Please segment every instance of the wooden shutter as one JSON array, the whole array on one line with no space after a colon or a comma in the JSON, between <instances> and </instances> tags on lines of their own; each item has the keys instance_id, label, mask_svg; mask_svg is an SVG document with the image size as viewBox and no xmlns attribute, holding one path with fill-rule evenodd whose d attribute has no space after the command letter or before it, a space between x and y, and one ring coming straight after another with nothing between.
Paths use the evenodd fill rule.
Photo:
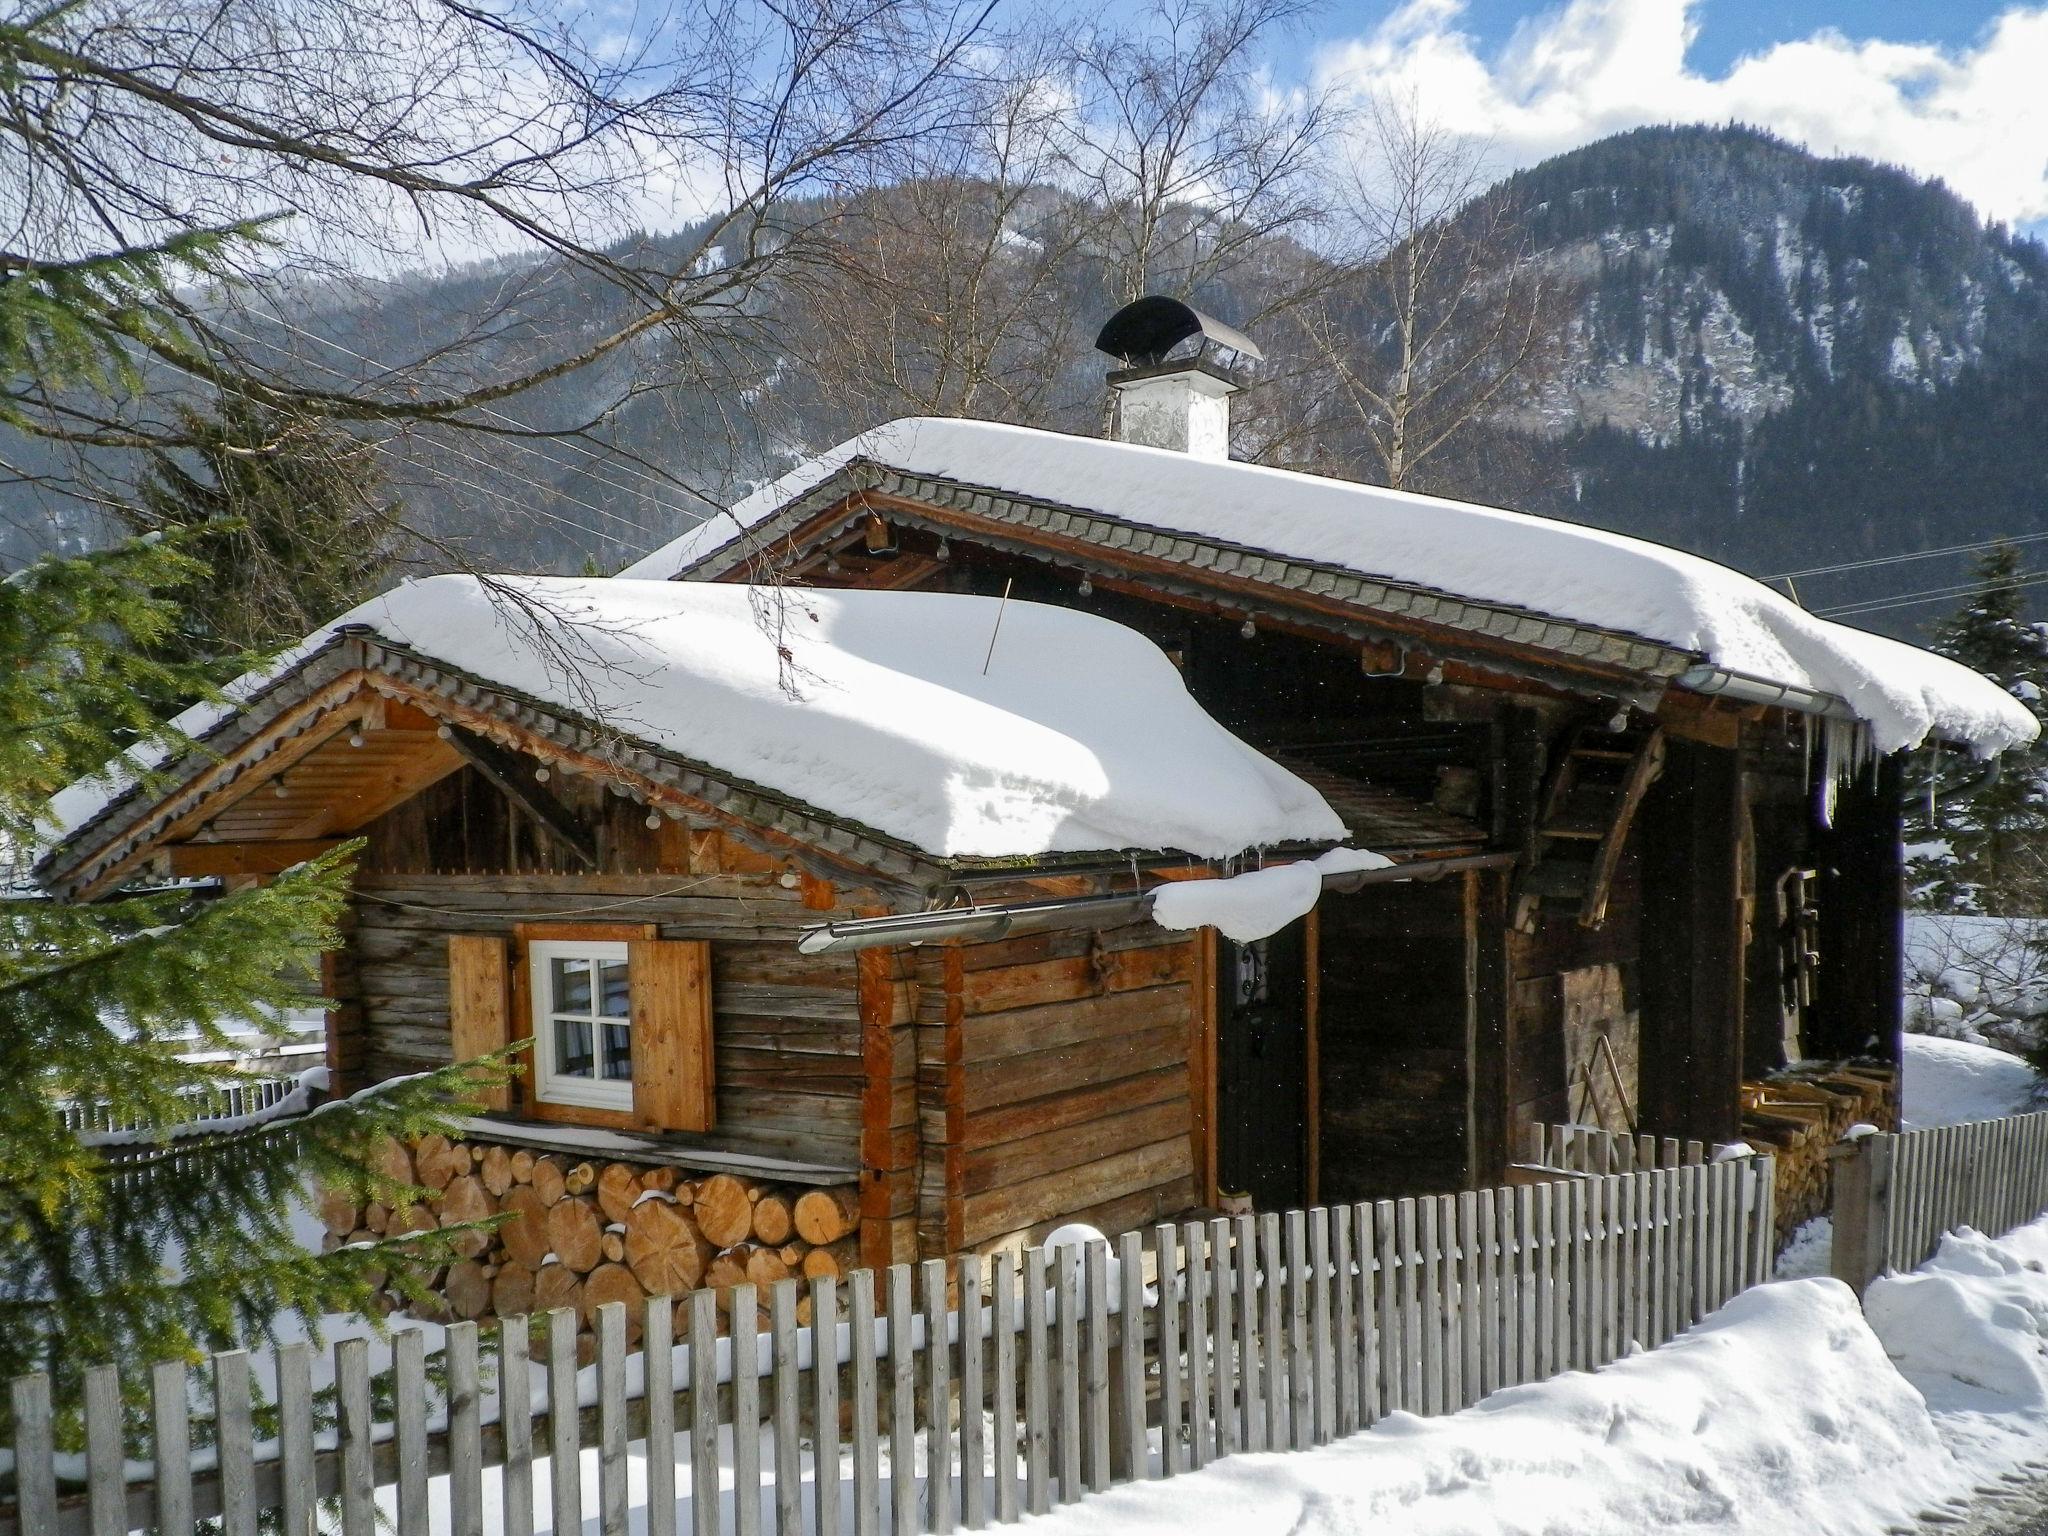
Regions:
<instances>
[{"instance_id":1,"label":"wooden shutter","mask_svg":"<svg viewBox=\"0 0 2048 1536\"><path fill-rule=\"evenodd\" d=\"M710 945L703 941L643 940L628 945L633 1030L635 1118L650 1128L673 1131L708 1131L714 1126L714 1103Z\"/></svg>"},{"instance_id":2,"label":"wooden shutter","mask_svg":"<svg viewBox=\"0 0 2048 1536\"><path fill-rule=\"evenodd\" d=\"M450 993L449 1016L453 1059L460 1062L504 1049L511 1038L506 940L493 936L452 935L448 942ZM488 1111L507 1112L510 1107L510 1086L503 1083L478 1090L476 1096Z\"/></svg>"}]
</instances>

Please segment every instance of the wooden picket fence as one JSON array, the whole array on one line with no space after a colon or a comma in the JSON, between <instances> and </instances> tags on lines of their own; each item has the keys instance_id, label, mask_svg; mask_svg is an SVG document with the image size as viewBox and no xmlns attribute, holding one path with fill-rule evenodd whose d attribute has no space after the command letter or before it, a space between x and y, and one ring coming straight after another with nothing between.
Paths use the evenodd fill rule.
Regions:
<instances>
[{"instance_id":1,"label":"wooden picket fence","mask_svg":"<svg viewBox=\"0 0 2048 1536\"><path fill-rule=\"evenodd\" d=\"M272 1110L289 1098L297 1085L295 1078L279 1076L253 1076L182 1091L179 1096L184 1106L181 1123L170 1133L156 1122L128 1114L100 1101L71 1101L60 1106L59 1114L65 1129L89 1137L149 1131L153 1143L167 1136L202 1135L210 1124L237 1120Z\"/></svg>"},{"instance_id":2,"label":"wooden picket fence","mask_svg":"<svg viewBox=\"0 0 2048 1536\"><path fill-rule=\"evenodd\" d=\"M1530 1128L1529 1145L1519 1171L1544 1177L1596 1175L1703 1164L1728 1144L1710 1144L1699 1141L1623 1134L1580 1124L1537 1124Z\"/></svg>"},{"instance_id":3,"label":"wooden picket fence","mask_svg":"<svg viewBox=\"0 0 2048 1536\"><path fill-rule=\"evenodd\" d=\"M1883 1272L1911 1270L1933 1256L1943 1235L1966 1226L1995 1237L2048 1211L2048 1113L2034 1113L1891 1134L1873 1132L1845 1142L1836 1151L1832 1272L1860 1292Z\"/></svg>"},{"instance_id":4,"label":"wooden picket fence","mask_svg":"<svg viewBox=\"0 0 2048 1536\"><path fill-rule=\"evenodd\" d=\"M191 1535L196 1521L218 1519L220 1536L253 1536L270 1510L288 1534L427 1535L501 1536L577 1530L593 1517L604 1536L628 1531L630 1443L674 1448L644 1459L646 1536L826 1532L876 1536L1007 1523L1124 1481L1176 1475L1240 1451L1307 1448L1358 1431L1392 1412L1451 1413L1500 1388L1609 1362L1634 1344L1656 1346L1771 1272L1774 1164L1757 1157L1434 1197L1161 1226L1116 1242L893 1267L885 1272L775 1285L761 1333L751 1286L726 1293L738 1347L720 1341L720 1297L697 1291L682 1308L684 1347L674 1348L671 1303L657 1298L634 1320L617 1304L598 1308L594 1372L579 1373L571 1314L506 1320L489 1340L468 1322L449 1327L436 1370L417 1330L396 1334L380 1420L367 1340L336 1342L332 1413L315 1390L311 1346L287 1346L260 1373L276 1401L275 1432L259 1438L250 1355L220 1354L203 1373L161 1364L148 1379L147 1446L125 1442L122 1385L111 1367L86 1376L82 1454L60 1454L46 1377L14 1381L14 1503L0 1506L0 1536ZM815 1317L842 1323L798 1326L802 1294Z\"/></svg>"}]
</instances>

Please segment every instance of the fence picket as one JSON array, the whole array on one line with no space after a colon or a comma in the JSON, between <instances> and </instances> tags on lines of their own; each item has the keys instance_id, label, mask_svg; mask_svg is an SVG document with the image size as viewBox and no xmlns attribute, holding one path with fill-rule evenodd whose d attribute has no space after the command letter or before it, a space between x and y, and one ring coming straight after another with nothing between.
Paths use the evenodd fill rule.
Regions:
<instances>
[{"instance_id":1,"label":"fence picket","mask_svg":"<svg viewBox=\"0 0 2048 1536\"><path fill-rule=\"evenodd\" d=\"M125 1536L127 1525L123 1410L117 1369L109 1364L87 1368L83 1380L89 1530L93 1536ZM246 1480L238 1477L242 1494L235 1512L238 1521L249 1515ZM248 1451L248 1424L245 1410L240 1427L242 1432L241 1456ZM236 1356L243 1365L243 1403L247 1400L246 1356ZM228 1478L224 1467L223 1480L224 1505ZM228 1426L227 1433L232 1434L236 1426Z\"/></svg>"},{"instance_id":2,"label":"fence picket","mask_svg":"<svg viewBox=\"0 0 2048 1536\"><path fill-rule=\"evenodd\" d=\"M1502 1384L1502 1351L1508 1316L1502 1305L1502 1276L1494 1190L1477 1191L1474 1245L1478 1272L1477 1291L1480 1322L1477 1332L1479 1346L1474 1399L1497 1390Z\"/></svg>"},{"instance_id":3,"label":"fence picket","mask_svg":"<svg viewBox=\"0 0 2048 1536\"><path fill-rule=\"evenodd\" d=\"M559 1309L546 1313L548 1350L547 1367L549 1415L549 1463L553 1528L556 1533L580 1531L582 1523L579 1408L576 1381L578 1366L576 1341L577 1323L573 1310ZM715 1530L700 1530L700 1536L716 1536Z\"/></svg>"},{"instance_id":4,"label":"fence picket","mask_svg":"<svg viewBox=\"0 0 2048 1536\"><path fill-rule=\"evenodd\" d=\"M1338 1432L1337 1423L1330 1228L1332 1212L1319 1206L1307 1212L1310 1280L1309 1352L1315 1403L1315 1424L1310 1440L1312 1444L1328 1443Z\"/></svg>"},{"instance_id":5,"label":"fence picket","mask_svg":"<svg viewBox=\"0 0 2048 1536\"><path fill-rule=\"evenodd\" d=\"M1085 1330L1082 1383L1082 1477L1088 1492L1106 1491L1110 1483L1110 1404L1108 1348L1108 1248L1105 1242L1090 1241L1082 1252L1082 1280L1085 1290L1081 1315Z\"/></svg>"},{"instance_id":6,"label":"fence picket","mask_svg":"<svg viewBox=\"0 0 2048 1536\"><path fill-rule=\"evenodd\" d=\"M760 1521L761 1461L759 1394L759 1343L757 1287L751 1283L740 1283L728 1290L731 1405L730 1427L733 1450L733 1530L736 1536L758 1536ZM604 1536L609 1536L610 1527L604 1527Z\"/></svg>"},{"instance_id":7,"label":"fence picket","mask_svg":"<svg viewBox=\"0 0 2048 1536\"><path fill-rule=\"evenodd\" d=\"M1236 1357L1232 1341L1234 1291L1229 1223L1220 1217L1209 1223L1211 1299L1209 1322L1214 1342L1210 1365L1216 1456L1227 1456L1241 1449L1236 1391Z\"/></svg>"},{"instance_id":8,"label":"fence picket","mask_svg":"<svg viewBox=\"0 0 2048 1536\"><path fill-rule=\"evenodd\" d=\"M953 1429L946 1263L931 1259L921 1264L921 1308L926 1354L927 1448L925 1479L927 1516L926 1530L935 1533L950 1533L956 1525L952 1461ZM963 1284L962 1305L967 1305Z\"/></svg>"},{"instance_id":9,"label":"fence picket","mask_svg":"<svg viewBox=\"0 0 2048 1536\"><path fill-rule=\"evenodd\" d=\"M1442 1250L1439 1201L1427 1196L1416 1202L1418 1219L1420 1340L1421 1390L1419 1412L1428 1417L1444 1412L1446 1379L1444 1353Z\"/></svg>"},{"instance_id":10,"label":"fence picket","mask_svg":"<svg viewBox=\"0 0 2048 1536\"><path fill-rule=\"evenodd\" d=\"M1024 1429L1025 1451L1025 1506L1031 1514L1044 1514L1050 1510L1049 1484L1050 1436L1052 1415L1046 1354L1049 1340L1046 1309L1047 1285L1047 1255L1043 1249L1030 1249L1025 1252L1023 1281L1025 1396Z\"/></svg>"},{"instance_id":11,"label":"fence picket","mask_svg":"<svg viewBox=\"0 0 2048 1536\"><path fill-rule=\"evenodd\" d=\"M625 1390L626 1321L624 1304L614 1302L601 1305L595 1312L596 1358L599 1421L598 1432L599 1524L601 1536L626 1536L628 1507L626 1409Z\"/></svg>"},{"instance_id":12,"label":"fence picket","mask_svg":"<svg viewBox=\"0 0 2048 1536\"><path fill-rule=\"evenodd\" d=\"M1307 1449L1314 1444L1314 1405L1307 1335L1306 1274L1307 1265L1305 1212L1291 1209L1284 1217L1285 1344L1290 1442L1276 1442L1273 1449Z\"/></svg>"},{"instance_id":13,"label":"fence picket","mask_svg":"<svg viewBox=\"0 0 2048 1536\"><path fill-rule=\"evenodd\" d=\"M341 1524L343 1536L375 1536L377 1522L374 1501L375 1487L372 1460L372 1424L368 1340L361 1337L336 1341L334 1348L341 1469Z\"/></svg>"},{"instance_id":14,"label":"fence picket","mask_svg":"<svg viewBox=\"0 0 2048 1536\"><path fill-rule=\"evenodd\" d=\"M1269 1296L1270 1274L1262 1281L1262 1267L1270 1271L1271 1255L1262 1251L1254 1216L1245 1215L1235 1218L1235 1282L1237 1305L1235 1320L1238 1348L1236 1364L1241 1423L1238 1446L1245 1451L1259 1451L1270 1445L1268 1395L1276 1389L1277 1380L1261 1361L1261 1339L1271 1342L1271 1333L1260 1323L1260 1308Z\"/></svg>"},{"instance_id":15,"label":"fence picket","mask_svg":"<svg viewBox=\"0 0 2048 1536\"><path fill-rule=\"evenodd\" d=\"M1362 1202L1352 1207L1354 1259L1358 1274L1357 1324L1359 1335L1358 1366L1358 1423L1361 1428L1376 1422L1379 1416L1381 1338L1379 1325L1382 1276L1377 1263L1372 1205Z\"/></svg>"},{"instance_id":16,"label":"fence picket","mask_svg":"<svg viewBox=\"0 0 2048 1536\"><path fill-rule=\"evenodd\" d=\"M984 1529L988 1516L985 1465L988 1447L985 1443L983 1405L986 1398L985 1378L987 1319L983 1263L979 1255L963 1255L958 1264L957 1285L960 1332L959 1392L960 1410L960 1512L963 1525L970 1530Z\"/></svg>"},{"instance_id":17,"label":"fence picket","mask_svg":"<svg viewBox=\"0 0 2048 1536\"><path fill-rule=\"evenodd\" d=\"M773 1444L775 1536L802 1536L800 1415L801 1389L800 1350L796 1316L800 1286L795 1279L782 1279L771 1286L769 1294L771 1389L771 1420ZM656 1458L654 1438L650 1433L650 1462Z\"/></svg>"},{"instance_id":18,"label":"fence picket","mask_svg":"<svg viewBox=\"0 0 2048 1536\"><path fill-rule=\"evenodd\" d=\"M1442 1363L1444 1382L1442 1412L1455 1412L1464 1405L1463 1253L1459 1238L1457 1195L1444 1195L1436 1198L1441 1261L1439 1277L1441 1287Z\"/></svg>"},{"instance_id":19,"label":"fence picket","mask_svg":"<svg viewBox=\"0 0 2048 1536\"><path fill-rule=\"evenodd\" d=\"M675 1536L677 1523L673 1325L673 1302L669 1296L653 1296L644 1302L642 1324L643 1382L646 1405L646 1440L647 1536ZM794 1500L797 1484L793 1474L790 1492Z\"/></svg>"},{"instance_id":20,"label":"fence picket","mask_svg":"<svg viewBox=\"0 0 2048 1536\"><path fill-rule=\"evenodd\" d=\"M1335 1285L1334 1351L1336 1400L1334 1434L1339 1437L1351 1435L1360 1427L1359 1374L1361 1354L1358 1327L1358 1300L1365 1277L1364 1267L1354 1256L1355 1221L1360 1208L1342 1204L1329 1211L1329 1234Z\"/></svg>"},{"instance_id":21,"label":"fence picket","mask_svg":"<svg viewBox=\"0 0 2048 1536\"><path fill-rule=\"evenodd\" d=\"M1171 1223L1163 1223L1153 1228L1152 1244L1158 1296L1157 1313L1157 1352L1159 1377L1160 1475L1166 1478L1177 1476L1186 1466L1182 1438L1185 1431L1184 1357L1181 1330L1185 1281L1181 1272L1177 1231Z\"/></svg>"},{"instance_id":22,"label":"fence picket","mask_svg":"<svg viewBox=\"0 0 2048 1536\"><path fill-rule=\"evenodd\" d=\"M1461 1360L1461 1390L1456 1403L1461 1408L1477 1401L1483 1392L1482 1340L1487 1330L1487 1314L1481 1301L1481 1241L1476 1192L1464 1191L1456 1195L1458 1246L1459 1251L1457 1312Z\"/></svg>"},{"instance_id":23,"label":"fence picket","mask_svg":"<svg viewBox=\"0 0 2048 1536\"><path fill-rule=\"evenodd\" d=\"M1373 1421L1385 1414L1405 1408L1407 1400L1403 1388L1406 1355L1404 1338L1405 1318L1401 1304L1400 1243L1397 1207L1394 1201L1381 1200L1373 1205L1377 1282L1377 1337L1379 1372L1372 1385L1374 1397Z\"/></svg>"},{"instance_id":24,"label":"fence picket","mask_svg":"<svg viewBox=\"0 0 2048 1536\"><path fill-rule=\"evenodd\" d=\"M521 1315L501 1320L498 1341L499 1418L504 1449L504 1461L500 1477L501 1502L504 1510L505 1536L534 1536L532 1409L529 1318Z\"/></svg>"},{"instance_id":25,"label":"fence picket","mask_svg":"<svg viewBox=\"0 0 2048 1536\"><path fill-rule=\"evenodd\" d=\"M918 1502L915 1449L916 1401L912 1271L907 1264L895 1264L886 1271L886 1330L890 1380L889 1403L889 1475L892 1529L899 1536L909 1536L916 1523Z\"/></svg>"},{"instance_id":26,"label":"fence picket","mask_svg":"<svg viewBox=\"0 0 2048 1536\"><path fill-rule=\"evenodd\" d=\"M830 1534L841 1530L841 1474L839 1327L838 1278L815 1277L811 1285L813 1358L813 1513L816 1531Z\"/></svg>"},{"instance_id":27,"label":"fence picket","mask_svg":"<svg viewBox=\"0 0 2048 1536\"><path fill-rule=\"evenodd\" d=\"M1055 1289L1054 1442L1059 1502L1066 1503L1077 1501L1082 1494L1081 1459L1082 1438L1079 1339L1080 1294L1078 1254L1071 1245L1059 1247L1054 1256Z\"/></svg>"},{"instance_id":28,"label":"fence picket","mask_svg":"<svg viewBox=\"0 0 2048 1536\"><path fill-rule=\"evenodd\" d=\"M1190 1222L1184 1229L1187 1361L1187 1395L1190 1430L1188 1466L1197 1470L1213 1459L1214 1449L1210 1411L1210 1340L1206 1311L1207 1305L1206 1232L1202 1224Z\"/></svg>"},{"instance_id":29,"label":"fence picket","mask_svg":"<svg viewBox=\"0 0 2048 1536\"><path fill-rule=\"evenodd\" d=\"M483 1492L478 1331L474 1321L451 1323L444 1335L450 1526L451 1536L483 1536ZM286 1520L286 1531L308 1533L308 1528Z\"/></svg>"},{"instance_id":30,"label":"fence picket","mask_svg":"<svg viewBox=\"0 0 2048 1536\"><path fill-rule=\"evenodd\" d=\"M157 1364L152 1371L152 1452L156 1463L155 1526L158 1536L193 1536L193 1507L190 1460L190 1416L186 1366L181 1360ZM303 1343L288 1346L279 1358L280 1446L286 1536L313 1536L315 1499L312 1477L310 1346ZM26 1532L28 1511L24 1498L18 1512ZM26 1486L18 1480L18 1496ZM17 1474L25 1465L17 1459Z\"/></svg>"},{"instance_id":31,"label":"fence picket","mask_svg":"<svg viewBox=\"0 0 2048 1536\"><path fill-rule=\"evenodd\" d=\"M1116 1359L1118 1421L1121 1430L1120 1469L1124 1480L1139 1481L1150 1477L1146 1427L1145 1370L1147 1326L1142 1244L1139 1233L1127 1232L1118 1239L1119 1323L1119 1347Z\"/></svg>"},{"instance_id":32,"label":"fence picket","mask_svg":"<svg viewBox=\"0 0 2048 1536\"><path fill-rule=\"evenodd\" d=\"M1017 1410L1017 1276L1015 1255L1006 1252L996 1255L991 1276L991 1323L993 1338L992 1428L991 1447L995 1517L999 1523L1012 1523L1018 1518L1018 1468L1019 1440Z\"/></svg>"},{"instance_id":33,"label":"fence picket","mask_svg":"<svg viewBox=\"0 0 2048 1536\"><path fill-rule=\"evenodd\" d=\"M1252 1217L1241 1218L1238 1224L1240 1285L1248 1289L1242 1307L1245 1421L1244 1449L1285 1449L1287 1444L1290 1407L1285 1358L1284 1285L1281 1220L1277 1213L1263 1213L1257 1218L1255 1251Z\"/></svg>"},{"instance_id":34,"label":"fence picket","mask_svg":"<svg viewBox=\"0 0 2048 1536\"><path fill-rule=\"evenodd\" d=\"M424 1335L417 1329L405 1329L392 1335L395 1435L398 1464L397 1499L397 1536L429 1536L427 1454L425 1427L426 1385L424 1362ZM216 1358L217 1393L221 1387L220 1360Z\"/></svg>"},{"instance_id":35,"label":"fence picket","mask_svg":"<svg viewBox=\"0 0 2048 1536\"><path fill-rule=\"evenodd\" d=\"M858 1270L849 1275L849 1311L851 1332L854 1526L855 1536L880 1536L882 1521L878 1411L879 1374L876 1341L875 1273L870 1270ZM693 1302L705 1293L693 1293Z\"/></svg>"}]
</instances>

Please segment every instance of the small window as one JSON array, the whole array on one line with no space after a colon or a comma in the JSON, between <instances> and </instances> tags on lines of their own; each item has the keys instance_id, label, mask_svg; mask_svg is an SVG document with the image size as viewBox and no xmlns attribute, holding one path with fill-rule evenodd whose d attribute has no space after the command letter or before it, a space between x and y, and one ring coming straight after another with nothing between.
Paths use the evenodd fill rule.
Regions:
<instances>
[{"instance_id":1,"label":"small window","mask_svg":"<svg viewBox=\"0 0 2048 1536\"><path fill-rule=\"evenodd\" d=\"M538 1096L548 1102L596 1108L631 1110L633 1106L633 1051L627 943L617 942L537 941L528 944Z\"/></svg>"}]
</instances>

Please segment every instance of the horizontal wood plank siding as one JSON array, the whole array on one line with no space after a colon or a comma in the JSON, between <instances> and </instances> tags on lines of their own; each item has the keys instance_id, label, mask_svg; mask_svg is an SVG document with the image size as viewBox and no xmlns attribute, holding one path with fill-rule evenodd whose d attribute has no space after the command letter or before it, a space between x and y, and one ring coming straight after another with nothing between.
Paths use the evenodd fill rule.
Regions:
<instances>
[{"instance_id":1,"label":"horizontal wood plank siding","mask_svg":"<svg viewBox=\"0 0 2048 1536\"><path fill-rule=\"evenodd\" d=\"M859 992L853 957L798 955L793 942L803 927L853 908L818 909L818 883L781 884L781 866L711 831L675 821L647 829L645 808L557 774L548 782L579 815L598 826L603 869L586 872L533 821L474 773L465 769L371 825L357 883L354 957L367 1077L373 1081L450 1061L448 939L452 933L512 938L516 925L549 921L651 923L660 939L707 939L711 944L716 1131L699 1139L707 1147L856 1167L860 1160L863 1069ZM906 1016L911 1003L907 989L890 1006Z\"/></svg>"},{"instance_id":2,"label":"horizontal wood plank siding","mask_svg":"<svg viewBox=\"0 0 2048 1536\"><path fill-rule=\"evenodd\" d=\"M1195 1200L1188 1047L1198 973L1196 939L1136 925L1100 933L1065 933L958 948L955 1027L924 1030L921 1068L928 1082L947 1084L948 1099L925 1114L927 1157L936 1148L946 1162L956 1245L985 1248L1029 1240L1068 1220L1086 1220L1112 1235L1177 1212Z\"/></svg>"}]
</instances>

